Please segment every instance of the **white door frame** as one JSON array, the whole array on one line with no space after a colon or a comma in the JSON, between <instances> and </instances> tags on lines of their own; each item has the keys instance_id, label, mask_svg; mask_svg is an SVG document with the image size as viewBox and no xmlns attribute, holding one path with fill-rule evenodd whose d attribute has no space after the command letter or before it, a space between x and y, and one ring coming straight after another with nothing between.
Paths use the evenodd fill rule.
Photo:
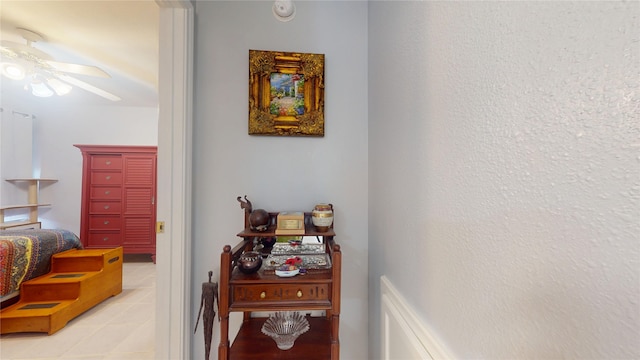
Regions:
<instances>
[{"instance_id":1,"label":"white door frame","mask_svg":"<svg viewBox=\"0 0 640 360\"><path fill-rule=\"evenodd\" d=\"M192 111L194 15L193 3L189 0L155 0L160 8L159 31L159 109L158 132L158 169L157 220L165 223L164 233L157 233L156 254L156 342L155 359L190 359L190 334L189 321L191 298L191 237Z\"/></svg>"}]
</instances>

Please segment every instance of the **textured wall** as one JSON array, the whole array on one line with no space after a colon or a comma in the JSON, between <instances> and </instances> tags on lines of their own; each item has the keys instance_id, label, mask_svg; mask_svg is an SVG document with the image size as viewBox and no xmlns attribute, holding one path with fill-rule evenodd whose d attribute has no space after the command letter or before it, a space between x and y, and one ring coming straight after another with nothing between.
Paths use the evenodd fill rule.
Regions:
<instances>
[{"instance_id":1,"label":"textured wall","mask_svg":"<svg viewBox=\"0 0 640 360\"><path fill-rule=\"evenodd\" d=\"M640 241L640 223L639 20L639 2L371 2L369 10L370 144L370 298L375 299L379 275L385 274L421 314L425 323L448 345L454 355L465 358L640 358ZM373 301L370 312L373 330L378 320L379 305ZM374 330L370 340L370 353L377 351L378 332Z\"/></svg>"}]
</instances>

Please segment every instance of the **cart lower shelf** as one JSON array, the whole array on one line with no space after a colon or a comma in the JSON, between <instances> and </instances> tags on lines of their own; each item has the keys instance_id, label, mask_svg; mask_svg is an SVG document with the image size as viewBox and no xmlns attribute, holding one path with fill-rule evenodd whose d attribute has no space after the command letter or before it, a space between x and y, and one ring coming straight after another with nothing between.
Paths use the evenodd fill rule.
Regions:
<instances>
[{"instance_id":1,"label":"cart lower shelf","mask_svg":"<svg viewBox=\"0 0 640 360\"><path fill-rule=\"evenodd\" d=\"M330 326L331 322L324 317L311 317L307 316L310 326L310 330L299 336L295 342L293 348L286 350L282 350L278 349L274 340L260 331L267 318L252 318L248 321L244 321L230 349L230 359L247 360L258 359L262 360L269 359L288 360L286 359L325 360L331 358L331 351Z\"/></svg>"}]
</instances>

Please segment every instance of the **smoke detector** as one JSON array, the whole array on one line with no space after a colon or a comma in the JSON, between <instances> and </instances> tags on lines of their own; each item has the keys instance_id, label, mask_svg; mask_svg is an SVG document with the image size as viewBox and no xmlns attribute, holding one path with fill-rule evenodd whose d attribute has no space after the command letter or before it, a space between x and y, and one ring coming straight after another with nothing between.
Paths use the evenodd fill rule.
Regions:
<instances>
[{"instance_id":1,"label":"smoke detector","mask_svg":"<svg viewBox=\"0 0 640 360\"><path fill-rule=\"evenodd\" d=\"M285 22L292 20L295 16L295 6L291 0L276 0L272 8L273 13L276 18L280 21Z\"/></svg>"}]
</instances>

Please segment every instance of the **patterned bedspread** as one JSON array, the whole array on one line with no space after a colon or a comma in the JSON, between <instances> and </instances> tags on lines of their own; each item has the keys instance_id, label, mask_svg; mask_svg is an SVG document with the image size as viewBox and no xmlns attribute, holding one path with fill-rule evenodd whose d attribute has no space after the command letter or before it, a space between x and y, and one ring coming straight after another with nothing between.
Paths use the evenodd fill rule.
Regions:
<instances>
[{"instance_id":1,"label":"patterned bedspread","mask_svg":"<svg viewBox=\"0 0 640 360\"><path fill-rule=\"evenodd\" d=\"M50 272L51 258L53 254L75 248L81 249L82 245L79 239L74 233L67 230L41 229L34 229L30 230L6 230L0 231L0 297L8 298L18 291L22 282L45 274Z\"/></svg>"}]
</instances>

